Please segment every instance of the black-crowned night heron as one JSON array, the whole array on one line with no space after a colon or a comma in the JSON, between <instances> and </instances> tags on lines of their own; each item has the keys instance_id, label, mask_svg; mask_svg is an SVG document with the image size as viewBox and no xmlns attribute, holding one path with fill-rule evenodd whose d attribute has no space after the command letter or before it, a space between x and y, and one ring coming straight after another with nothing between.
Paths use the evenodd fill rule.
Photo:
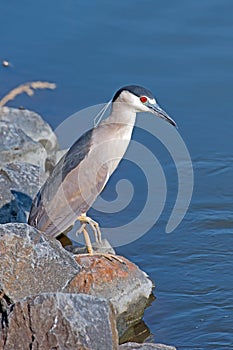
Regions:
<instances>
[{"instance_id":1,"label":"black-crowned night heron","mask_svg":"<svg viewBox=\"0 0 233 350\"><path fill-rule=\"evenodd\" d=\"M130 141L136 117L136 112L149 112L167 121L174 126L176 126L175 122L161 109L150 91L140 86L133 85L126 86L117 91L112 100L112 106L110 115L98 125L81 136L71 147L55 167L52 173L34 199L29 217L28 223L45 233L54 237L58 237L62 233L67 232L77 219L81 224L79 232L83 231L88 253L93 253L91 242L86 229L87 222L92 227L97 241L101 241L101 235L98 223L85 215L103 189L114 171L123 157Z\"/></svg>"}]
</instances>

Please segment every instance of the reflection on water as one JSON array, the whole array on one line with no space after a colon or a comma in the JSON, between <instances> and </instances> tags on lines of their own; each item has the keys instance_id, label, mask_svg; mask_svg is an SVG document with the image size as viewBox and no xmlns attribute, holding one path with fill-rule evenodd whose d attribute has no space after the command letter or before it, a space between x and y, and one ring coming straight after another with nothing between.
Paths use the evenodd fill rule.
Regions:
<instances>
[{"instance_id":1,"label":"reflection on water","mask_svg":"<svg viewBox=\"0 0 233 350\"><path fill-rule=\"evenodd\" d=\"M142 320L135 320L135 323L130 326L125 333L121 336L119 340L120 344L122 344L128 342L135 342L142 343L146 341L148 341L147 342L153 338L149 328L146 323ZM156 299L153 293L152 293L148 299L147 308L150 308L153 301Z\"/></svg>"},{"instance_id":2,"label":"reflection on water","mask_svg":"<svg viewBox=\"0 0 233 350\"><path fill-rule=\"evenodd\" d=\"M148 340L151 335L150 331L148 327L142 319L141 321L136 324L128 329L123 336L120 337L119 342L121 344L128 342L133 342L142 343L146 340Z\"/></svg>"}]
</instances>

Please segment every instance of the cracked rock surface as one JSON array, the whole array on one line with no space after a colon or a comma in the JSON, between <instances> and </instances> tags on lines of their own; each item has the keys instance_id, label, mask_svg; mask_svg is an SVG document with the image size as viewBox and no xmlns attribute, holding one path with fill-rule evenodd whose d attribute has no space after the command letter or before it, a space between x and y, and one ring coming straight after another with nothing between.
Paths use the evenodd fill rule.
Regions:
<instances>
[{"instance_id":1,"label":"cracked rock surface","mask_svg":"<svg viewBox=\"0 0 233 350\"><path fill-rule=\"evenodd\" d=\"M79 272L80 268L78 264L67 251L65 251L57 240L46 236L34 228L26 224L6 224L0 226L0 255L1 259L0 274L0 285L6 295L15 302L21 298L38 293L62 291L73 277Z\"/></svg>"},{"instance_id":2,"label":"cracked rock surface","mask_svg":"<svg viewBox=\"0 0 233 350\"><path fill-rule=\"evenodd\" d=\"M28 297L14 304L8 317L9 327L2 330L2 336L0 342L1 350L24 350L28 349L35 350L99 350L118 350L118 337L115 325L115 319L111 308L106 300L87 295L81 295L61 293L47 293Z\"/></svg>"}]
</instances>

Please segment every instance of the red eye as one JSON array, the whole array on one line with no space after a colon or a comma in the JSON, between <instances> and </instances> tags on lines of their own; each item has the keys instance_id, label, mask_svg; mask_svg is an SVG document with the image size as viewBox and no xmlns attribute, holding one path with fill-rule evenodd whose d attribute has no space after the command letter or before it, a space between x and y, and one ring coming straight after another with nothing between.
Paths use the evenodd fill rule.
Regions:
<instances>
[{"instance_id":1,"label":"red eye","mask_svg":"<svg viewBox=\"0 0 233 350\"><path fill-rule=\"evenodd\" d=\"M148 99L146 98L148 97L142 96L141 95L140 100L142 103L146 103Z\"/></svg>"}]
</instances>

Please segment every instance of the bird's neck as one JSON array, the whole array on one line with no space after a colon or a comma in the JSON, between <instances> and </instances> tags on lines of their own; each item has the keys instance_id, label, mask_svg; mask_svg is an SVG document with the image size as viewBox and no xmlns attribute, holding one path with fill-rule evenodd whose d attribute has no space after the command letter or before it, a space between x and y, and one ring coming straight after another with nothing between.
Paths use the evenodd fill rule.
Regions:
<instances>
[{"instance_id":1,"label":"bird's neck","mask_svg":"<svg viewBox=\"0 0 233 350\"><path fill-rule=\"evenodd\" d=\"M121 103L113 103L111 113L108 118L107 118L102 122L105 124L110 124L114 123L125 125L126 127L133 128L135 124L136 118L136 112L131 108L126 106L125 104Z\"/></svg>"}]
</instances>

